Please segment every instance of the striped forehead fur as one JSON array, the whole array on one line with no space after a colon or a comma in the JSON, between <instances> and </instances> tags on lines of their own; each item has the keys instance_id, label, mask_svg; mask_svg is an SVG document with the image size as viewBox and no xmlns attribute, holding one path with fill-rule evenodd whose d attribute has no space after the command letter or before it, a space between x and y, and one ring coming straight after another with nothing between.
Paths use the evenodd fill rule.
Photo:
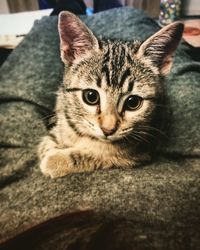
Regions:
<instances>
[{"instance_id":1,"label":"striped forehead fur","mask_svg":"<svg viewBox=\"0 0 200 250\"><path fill-rule=\"evenodd\" d=\"M134 84L136 77L138 81L143 78L154 77L154 73L151 68L142 63L142 61L137 59L135 55L139 48L141 43L137 41L133 42L112 41L108 40L106 41L100 41L100 53L94 55L90 58L83 60L79 63L72 66L72 74L74 74L81 78L87 72L88 82L96 82L97 86L100 87L102 86L102 80L103 78L106 82L107 87L120 89L123 88L130 92L133 90Z\"/></svg>"}]
</instances>

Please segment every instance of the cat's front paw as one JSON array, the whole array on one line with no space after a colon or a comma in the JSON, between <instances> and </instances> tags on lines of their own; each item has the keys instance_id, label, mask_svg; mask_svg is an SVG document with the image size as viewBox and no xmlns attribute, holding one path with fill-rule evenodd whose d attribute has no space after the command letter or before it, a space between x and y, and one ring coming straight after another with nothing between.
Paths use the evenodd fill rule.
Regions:
<instances>
[{"instance_id":1,"label":"cat's front paw","mask_svg":"<svg viewBox=\"0 0 200 250\"><path fill-rule=\"evenodd\" d=\"M40 166L40 168L43 174L52 178L55 178L64 176L71 172L74 172L72 171L73 167L73 164L70 159L69 154L65 151L67 150L54 149L52 150L50 150L42 160Z\"/></svg>"}]
</instances>

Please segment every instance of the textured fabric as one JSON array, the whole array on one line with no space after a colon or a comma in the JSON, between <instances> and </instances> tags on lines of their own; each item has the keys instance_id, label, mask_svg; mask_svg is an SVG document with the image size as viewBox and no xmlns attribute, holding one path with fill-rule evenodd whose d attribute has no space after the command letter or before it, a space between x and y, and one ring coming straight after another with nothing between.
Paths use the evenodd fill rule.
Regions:
<instances>
[{"instance_id":1,"label":"textured fabric","mask_svg":"<svg viewBox=\"0 0 200 250\"><path fill-rule=\"evenodd\" d=\"M200 62L191 56L191 50L187 45L183 44L178 48L173 69L166 82L167 108L166 130L169 138L158 150L157 157L153 163L140 168L126 170L114 169L107 171L97 171L89 173L73 174L54 180L45 177L41 174L36 154L36 147L42 135L46 133L50 125L47 119L52 112L55 102L55 92L62 80L63 66L60 60L57 28L57 16L44 18L35 24L32 30L21 44L12 53L0 69L0 204L0 241L44 220L66 212L72 212L87 209L92 209L102 215L110 217L119 217L123 216L138 223L143 231L147 232L145 225L150 224L155 241L155 249L175 249L176 241L180 242L179 249L198 249L200 242L199 231L200 171L199 167L200 147L199 118L199 102ZM115 38L123 40L145 39L159 29L156 23L140 11L129 8L119 8L82 18L98 37ZM187 248L184 241L186 234ZM168 228L170 233L166 235Z\"/></svg>"}]
</instances>

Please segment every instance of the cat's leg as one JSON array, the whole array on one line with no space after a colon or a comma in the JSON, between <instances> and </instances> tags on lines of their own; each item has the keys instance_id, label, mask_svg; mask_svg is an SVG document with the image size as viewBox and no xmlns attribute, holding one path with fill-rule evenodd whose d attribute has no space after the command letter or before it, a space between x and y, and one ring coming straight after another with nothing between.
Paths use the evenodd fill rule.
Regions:
<instances>
[{"instance_id":1,"label":"cat's leg","mask_svg":"<svg viewBox=\"0 0 200 250\"><path fill-rule=\"evenodd\" d=\"M56 137L54 137L53 133L49 135L43 137L41 142L40 143L38 147L38 156L40 160L41 161L46 155L49 151L54 149L58 148L58 144L56 140Z\"/></svg>"},{"instance_id":2,"label":"cat's leg","mask_svg":"<svg viewBox=\"0 0 200 250\"><path fill-rule=\"evenodd\" d=\"M102 159L95 157L93 153L83 149L78 149L73 147L69 147L61 148L55 136L53 131L51 131L50 134L44 137L39 145L38 150L38 154L40 161L40 168L43 174L54 178L66 175L66 174L71 173L87 171L91 171L97 168L101 168L103 164L102 163Z\"/></svg>"},{"instance_id":3,"label":"cat's leg","mask_svg":"<svg viewBox=\"0 0 200 250\"><path fill-rule=\"evenodd\" d=\"M137 156L132 156L132 154L128 156L123 154L110 155L108 154L98 154L87 149L71 147L66 148L59 148L58 144L55 138L49 135L50 136L45 136L39 146L39 156L41 161L40 168L43 174L52 178L64 176L70 173L75 173L87 171L91 171L97 169L104 169L113 167L113 166L122 168L133 167L140 165L142 161L145 165L145 163L149 162L151 158L149 154L141 154Z\"/></svg>"},{"instance_id":4,"label":"cat's leg","mask_svg":"<svg viewBox=\"0 0 200 250\"><path fill-rule=\"evenodd\" d=\"M45 155L41 161L40 167L43 174L49 176L53 178L64 176L70 173L73 173L87 171L91 171L98 168L102 168L103 166L102 161L99 160L101 159L95 159L94 155L90 154L87 150L87 153L82 150L74 148L70 148L62 149L55 148L53 149L48 150Z\"/></svg>"}]
</instances>

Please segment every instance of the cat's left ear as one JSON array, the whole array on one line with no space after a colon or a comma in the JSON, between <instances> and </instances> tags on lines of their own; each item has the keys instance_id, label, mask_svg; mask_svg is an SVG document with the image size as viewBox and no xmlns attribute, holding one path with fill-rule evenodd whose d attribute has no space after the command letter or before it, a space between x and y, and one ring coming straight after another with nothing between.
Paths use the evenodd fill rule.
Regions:
<instances>
[{"instance_id":1,"label":"cat's left ear","mask_svg":"<svg viewBox=\"0 0 200 250\"><path fill-rule=\"evenodd\" d=\"M81 60L97 51L99 47L97 38L96 38L86 25L75 15L67 11L62 11L59 15L58 28L60 37L60 41L61 57L64 63L66 63L70 65Z\"/></svg>"},{"instance_id":2,"label":"cat's left ear","mask_svg":"<svg viewBox=\"0 0 200 250\"><path fill-rule=\"evenodd\" d=\"M145 61L150 63L150 64L158 69L159 74L164 75L168 74L170 71L172 65L174 53L181 39L184 27L184 25L180 22L175 22L171 24L166 26L146 40L140 47L137 53L137 57L140 58Z\"/></svg>"}]
</instances>

